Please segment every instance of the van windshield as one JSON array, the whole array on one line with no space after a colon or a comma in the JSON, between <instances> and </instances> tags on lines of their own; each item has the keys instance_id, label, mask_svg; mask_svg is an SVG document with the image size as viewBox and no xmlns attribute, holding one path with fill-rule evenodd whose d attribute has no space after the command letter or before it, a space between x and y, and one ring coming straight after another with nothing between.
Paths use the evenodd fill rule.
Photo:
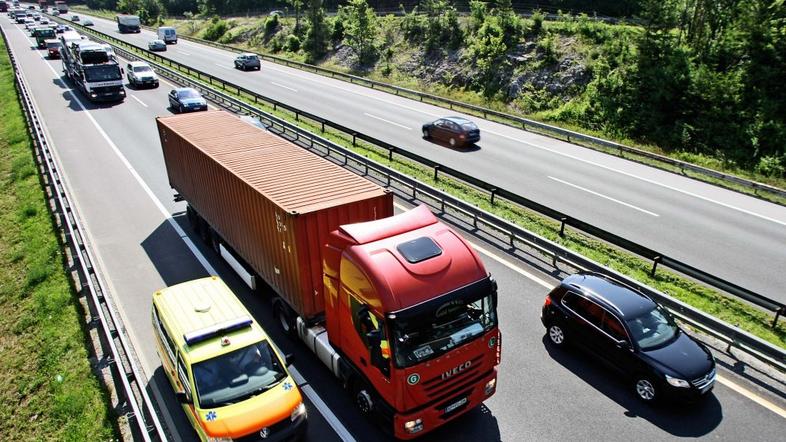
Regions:
<instances>
[{"instance_id":1,"label":"van windshield","mask_svg":"<svg viewBox=\"0 0 786 442\"><path fill-rule=\"evenodd\" d=\"M257 343L211 359L193 365L193 375L200 408L211 408L224 406L243 401L266 391L276 385L287 376L283 365L267 341Z\"/></svg>"}]
</instances>

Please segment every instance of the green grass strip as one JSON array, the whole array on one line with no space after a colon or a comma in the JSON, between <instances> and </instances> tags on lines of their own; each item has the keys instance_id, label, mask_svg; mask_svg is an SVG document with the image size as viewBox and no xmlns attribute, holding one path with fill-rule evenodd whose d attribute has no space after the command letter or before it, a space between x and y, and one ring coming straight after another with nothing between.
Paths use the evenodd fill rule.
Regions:
<instances>
[{"instance_id":1,"label":"green grass strip","mask_svg":"<svg viewBox=\"0 0 786 442\"><path fill-rule=\"evenodd\" d=\"M779 347L786 348L786 328L782 319L775 327L771 327L773 315L671 272L660 266L654 277L650 275L651 262L568 228L564 237L559 236L560 224L512 203L499 199L492 206L488 194L453 179L441 177L434 181L433 170L399 156L388 161L388 151L359 140L353 147L351 136L328 128L322 132L320 123L301 117L296 120L295 115L290 112L275 108L262 102L255 103L252 96L234 93L231 87L223 92L268 113L273 114L312 133L316 133L333 142L474 205L496 215L645 284L718 318L728 322ZM178 70L173 65L172 69L207 87L212 86L183 70ZM143 58L147 58L144 52L132 45L123 43L124 48ZM221 90L217 85L211 87Z\"/></svg>"},{"instance_id":2,"label":"green grass strip","mask_svg":"<svg viewBox=\"0 0 786 442\"><path fill-rule=\"evenodd\" d=\"M118 438L110 414L110 404L105 391L91 370L86 347L87 335L82 323L83 312L64 265L64 258L53 225L34 161L32 147L14 85L14 75L4 42L0 40L0 165L0 298L0 439L26 441L61 440L86 441L112 440Z\"/></svg>"}]
</instances>

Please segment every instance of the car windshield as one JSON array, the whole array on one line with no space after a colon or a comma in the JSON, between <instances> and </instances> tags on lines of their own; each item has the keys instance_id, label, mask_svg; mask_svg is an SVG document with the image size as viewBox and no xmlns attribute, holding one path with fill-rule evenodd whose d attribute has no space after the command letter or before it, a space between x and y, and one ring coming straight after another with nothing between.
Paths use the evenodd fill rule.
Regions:
<instances>
[{"instance_id":1,"label":"car windshield","mask_svg":"<svg viewBox=\"0 0 786 442\"><path fill-rule=\"evenodd\" d=\"M109 65L107 66L94 66L84 69L85 79L89 82L120 80L122 78L119 67L115 65Z\"/></svg>"},{"instance_id":2,"label":"car windshield","mask_svg":"<svg viewBox=\"0 0 786 442\"><path fill-rule=\"evenodd\" d=\"M150 72L151 70L152 69L148 66L137 66L133 68L134 73L135 72Z\"/></svg>"},{"instance_id":3,"label":"car windshield","mask_svg":"<svg viewBox=\"0 0 786 442\"><path fill-rule=\"evenodd\" d=\"M178 98L183 99L196 99L201 98L200 94L196 91L191 89L185 89L187 90L182 90L177 93Z\"/></svg>"},{"instance_id":4,"label":"car windshield","mask_svg":"<svg viewBox=\"0 0 786 442\"><path fill-rule=\"evenodd\" d=\"M670 315L659 306L637 317L627 320L626 322L631 332L632 339L637 343L641 350L646 351L659 347L673 340L679 334L679 329L672 319Z\"/></svg>"},{"instance_id":5,"label":"car windshield","mask_svg":"<svg viewBox=\"0 0 786 442\"><path fill-rule=\"evenodd\" d=\"M268 390L277 384L287 376L281 362L266 340L211 359L193 365L193 374L200 408L209 408L218 407L240 402Z\"/></svg>"},{"instance_id":6,"label":"car windshield","mask_svg":"<svg viewBox=\"0 0 786 442\"><path fill-rule=\"evenodd\" d=\"M486 285L459 297L445 295L446 299L437 302L426 309L421 308L414 314L399 313L393 323L394 349L396 366L404 368L434 358L480 336L497 325L497 317L494 298Z\"/></svg>"}]
</instances>

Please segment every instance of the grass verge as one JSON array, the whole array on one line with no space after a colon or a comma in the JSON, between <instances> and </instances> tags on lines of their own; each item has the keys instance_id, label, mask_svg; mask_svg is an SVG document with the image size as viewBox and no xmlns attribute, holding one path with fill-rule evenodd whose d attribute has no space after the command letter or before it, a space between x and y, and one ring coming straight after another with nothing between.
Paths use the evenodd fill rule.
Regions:
<instances>
[{"instance_id":1,"label":"grass verge","mask_svg":"<svg viewBox=\"0 0 786 442\"><path fill-rule=\"evenodd\" d=\"M437 188L522 227L676 298L711 315L735 325L779 347L786 348L786 328L781 320L773 329L771 325L773 315L666 270L661 266L654 276L650 276L651 262L580 233L566 229L564 236L559 236L560 224L529 210L498 198L493 205L488 194L453 179L442 177L435 180L433 170L398 156L389 159L388 151L358 140L353 146L352 136L327 128L324 132L320 123L300 117L296 119L295 115L254 100L252 96L234 93L231 88L221 91L240 99L263 111L272 114L313 133L319 133L325 138L416 179L423 183ZM208 87L215 87L186 70L178 70L173 64L172 68L191 79ZM125 43L123 47L144 58L144 51Z\"/></svg>"},{"instance_id":2,"label":"grass verge","mask_svg":"<svg viewBox=\"0 0 786 442\"><path fill-rule=\"evenodd\" d=\"M92 373L85 344L86 336L82 326L82 312L64 265L64 260L38 177L30 139L16 94L13 72L4 42L0 39L0 164L0 250L0 434L3 440L114 440L117 434L109 416L110 404L98 380Z\"/></svg>"}]
</instances>

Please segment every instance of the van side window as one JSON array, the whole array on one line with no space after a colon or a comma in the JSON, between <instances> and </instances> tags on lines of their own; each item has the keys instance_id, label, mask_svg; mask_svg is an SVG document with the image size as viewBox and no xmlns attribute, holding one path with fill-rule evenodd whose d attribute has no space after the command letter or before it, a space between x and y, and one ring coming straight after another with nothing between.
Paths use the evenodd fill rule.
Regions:
<instances>
[{"instance_id":1,"label":"van side window","mask_svg":"<svg viewBox=\"0 0 786 442\"><path fill-rule=\"evenodd\" d=\"M165 329L159 318L158 312L156 307L154 305L153 312L153 319L156 326L156 330L166 350L167 355L171 363L174 364L175 356L175 348L174 343Z\"/></svg>"},{"instance_id":2,"label":"van side window","mask_svg":"<svg viewBox=\"0 0 786 442\"><path fill-rule=\"evenodd\" d=\"M178 357L177 366L177 370L181 385L182 385L185 392L189 397L192 397L191 388L188 375L186 370L185 365L181 357Z\"/></svg>"}]
</instances>

